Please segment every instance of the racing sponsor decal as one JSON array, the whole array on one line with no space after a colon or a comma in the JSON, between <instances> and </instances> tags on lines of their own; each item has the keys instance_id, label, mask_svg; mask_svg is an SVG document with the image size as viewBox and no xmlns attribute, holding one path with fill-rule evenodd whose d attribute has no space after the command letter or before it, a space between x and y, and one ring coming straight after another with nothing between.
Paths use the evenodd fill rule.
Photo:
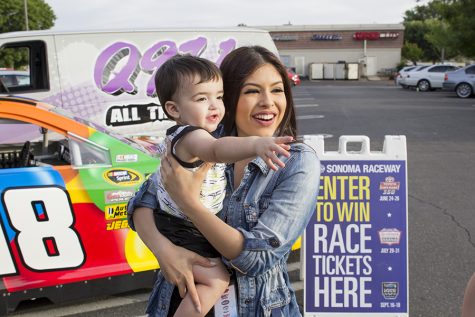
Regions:
<instances>
[{"instance_id":1,"label":"racing sponsor decal","mask_svg":"<svg viewBox=\"0 0 475 317\"><path fill-rule=\"evenodd\" d=\"M117 163L132 162L137 162L138 160L138 155L136 154L119 154L117 155L116 156L116 161Z\"/></svg>"},{"instance_id":2,"label":"racing sponsor decal","mask_svg":"<svg viewBox=\"0 0 475 317\"><path fill-rule=\"evenodd\" d=\"M123 202L128 202L128 200L134 196L135 192L135 190L131 189L125 189L121 190L111 191L106 191L104 194L104 199L106 204L116 203Z\"/></svg>"},{"instance_id":3,"label":"racing sponsor decal","mask_svg":"<svg viewBox=\"0 0 475 317\"><path fill-rule=\"evenodd\" d=\"M393 300L397 299L399 292L399 283L397 282L383 282L382 285L382 294L385 300Z\"/></svg>"},{"instance_id":4,"label":"racing sponsor decal","mask_svg":"<svg viewBox=\"0 0 475 317\"><path fill-rule=\"evenodd\" d=\"M103 173L103 178L108 182L115 185L124 186L138 185L143 179L142 175L138 172L130 169L122 168L115 168L107 170Z\"/></svg>"},{"instance_id":5,"label":"racing sponsor decal","mask_svg":"<svg viewBox=\"0 0 475 317\"><path fill-rule=\"evenodd\" d=\"M390 176L389 176L385 178L383 182L380 182L379 190L390 190L392 191L399 190L400 186L400 182L396 182L394 177Z\"/></svg>"},{"instance_id":6,"label":"racing sponsor decal","mask_svg":"<svg viewBox=\"0 0 475 317\"><path fill-rule=\"evenodd\" d=\"M124 229L129 228L127 219L123 219L125 220L119 220L113 221L107 224L106 230L109 231L113 230Z\"/></svg>"},{"instance_id":7,"label":"racing sponsor decal","mask_svg":"<svg viewBox=\"0 0 475 317\"><path fill-rule=\"evenodd\" d=\"M384 228L378 231L379 239L381 244L392 245L399 245L401 236L401 231L395 228Z\"/></svg>"},{"instance_id":8,"label":"racing sponsor decal","mask_svg":"<svg viewBox=\"0 0 475 317\"><path fill-rule=\"evenodd\" d=\"M127 204L117 204L115 205L110 205L105 207L105 216L106 220L112 220L126 218L127 214Z\"/></svg>"}]
</instances>

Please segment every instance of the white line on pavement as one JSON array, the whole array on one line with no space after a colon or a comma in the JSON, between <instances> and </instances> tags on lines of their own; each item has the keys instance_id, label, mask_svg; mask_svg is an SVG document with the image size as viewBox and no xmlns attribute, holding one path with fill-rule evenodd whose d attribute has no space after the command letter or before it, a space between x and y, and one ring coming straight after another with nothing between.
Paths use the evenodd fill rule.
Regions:
<instances>
[{"instance_id":1,"label":"white line on pavement","mask_svg":"<svg viewBox=\"0 0 475 317\"><path fill-rule=\"evenodd\" d=\"M295 108L300 108L313 107L317 107L320 105L318 104L298 104L300 105L295 105Z\"/></svg>"},{"instance_id":2,"label":"white line on pavement","mask_svg":"<svg viewBox=\"0 0 475 317\"><path fill-rule=\"evenodd\" d=\"M298 120L315 119L320 119L326 117L323 115L305 115L301 116L297 116L296 119Z\"/></svg>"},{"instance_id":3,"label":"white line on pavement","mask_svg":"<svg viewBox=\"0 0 475 317\"><path fill-rule=\"evenodd\" d=\"M52 306L53 308L49 309L44 306L45 310L25 313L18 312L14 317L40 317L63 316L91 312L103 309L111 308L115 308L139 302L144 302L144 309L150 292L146 292L142 293L119 296L116 295L113 297L105 299L99 299L96 301L90 301L79 304L73 304L66 306L58 307Z\"/></svg>"},{"instance_id":4,"label":"white line on pavement","mask_svg":"<svg viewBox=\"0 0 475 317\"><path fill-rule=\"evenodd\" d=\"M297 97L293 98L294 100L295 101L300 100L298 101L307 100L315 100L315 98L309 97L304 97L302 98Z\"/></svg>"}]
</instances>

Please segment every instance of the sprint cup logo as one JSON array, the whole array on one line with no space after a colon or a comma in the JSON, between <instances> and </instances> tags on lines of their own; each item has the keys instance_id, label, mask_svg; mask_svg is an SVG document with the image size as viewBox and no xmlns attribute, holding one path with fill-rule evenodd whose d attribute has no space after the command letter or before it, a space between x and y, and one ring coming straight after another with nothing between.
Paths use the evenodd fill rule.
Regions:
<instances>
[{"instance_id":1,"label":"sprint cup logo","mask_svg":"<svg viewBox=\"0 0 475 317\"><path fill-rule=\"evenodd\" d=\"M387 176L384 181L380 183L379 189L382 190L399 190L400 186L400 182L396 182L394 177L390 176Z\"/></svg>"},{"instance_id":2,"label":"sprint cup logo","mask_svg":"<svg viewBox=\"0 0 475 317\"><path fill-rule=\"evenodd\" d=\"M379 239L381 244L392 245L399 245L400 243L401 231L397 229L393 228L390 229L384 228L378 231Z\"/></svg>"},{"instance_id":3,"label":"sprint cup logo","mask_svg":"<svg viewBox=\"0 0 475 317\"><path fill-rule=\"evenodd\" d=\"M127 217L127 205L125 204L119 204L115 205L110 205L105 207L105 216L106 220L111 220L122 219Z\"/></svg>"},{"instance_id":4,"label":"sprint cup logo","mask_svg":"<svg viewBox=\"0 0 475 317\"><path fill-rule=\"evenodd\" d=\"M141 174L133 170L129 169L121 168L123 169L112 169L106 170L103 174L103 178L108 182L114 185L125 186L129 186L139 184L142 180Z\"/></svg>"},{"instance_id":5,"label":"sprint cup logo","mask_svg":"<svg viewBox=\"0 0 475 317\"><path fill-rule=\"evenodd\" d=\"M382 282L382 293L383 297L387 300L392 300L397 299L399 291L399 283L397 282Z\"/></svg>"}]
</instances>

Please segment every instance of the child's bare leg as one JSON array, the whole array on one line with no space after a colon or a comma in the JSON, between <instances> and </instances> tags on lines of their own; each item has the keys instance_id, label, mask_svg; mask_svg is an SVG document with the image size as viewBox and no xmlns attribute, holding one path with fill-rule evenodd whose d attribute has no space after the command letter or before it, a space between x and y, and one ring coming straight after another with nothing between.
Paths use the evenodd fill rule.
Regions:
<instances>
[{"instance_id":1,"label":"child's bare leg","mask_svg":"<svg viewBox=\"0 0 475 317\"><path fill-rule=\"evenodd\" d=\"M196 265L193 266L193 275L201 306L201 313L198 313L195 306L192 302L191 298L187 292L186 296L183 299L173 317L201 317L206 315L211 309L225 290L229 284L229 274L224 265L219 258L213 258L216 266L208 268Z\"/></svg>"}]
</instances>

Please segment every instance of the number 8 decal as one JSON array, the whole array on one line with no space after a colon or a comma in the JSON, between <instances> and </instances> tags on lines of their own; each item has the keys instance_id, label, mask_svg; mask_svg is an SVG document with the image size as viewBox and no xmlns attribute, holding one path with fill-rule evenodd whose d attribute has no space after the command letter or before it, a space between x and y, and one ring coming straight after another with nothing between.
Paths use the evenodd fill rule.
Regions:
<instances>
[{"instance_id":1,"label":"number 8 decal","mask_svg":"<svg viewBox=\"0 0 475 317\"><path fill-rule=\"evenodd\" d=\"M49 271L76 268L82 265L85 260L84 250L77 232L73 229L74 219L70 202L67 192L59 187L37 187L33 188L11 188L5 191L3 197L6 213L9 218L13 230L17 232L16 241L23 263L32 271ZM9 262L5 269L0 268L0 275L12 273L13 260Z\"/></svg>"}]
</instances>

